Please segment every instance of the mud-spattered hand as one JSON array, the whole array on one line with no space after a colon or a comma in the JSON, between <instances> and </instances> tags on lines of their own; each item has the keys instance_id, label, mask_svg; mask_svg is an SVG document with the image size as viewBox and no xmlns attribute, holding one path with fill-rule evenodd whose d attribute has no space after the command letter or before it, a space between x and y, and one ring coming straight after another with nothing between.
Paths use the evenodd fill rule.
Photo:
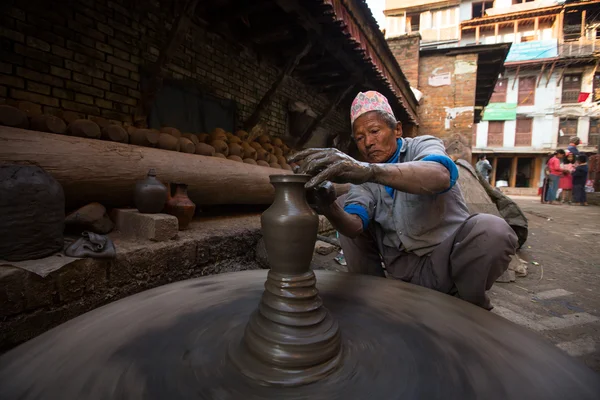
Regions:
<instances>
[{"instance_id":1,"label":"mud-spattered hand","mask_svg":"<svg viewBox=\"0 0 600 400\"><path fill-rule=\"evenodd\" d=\"M335 201L337 197L335 189L333 185L330 181L325 181L319 185L314 188L307 191L307 199L309 203L317 213L321 214L325 214L329 208Z\"/></svg>"},{"instance_id":2,"label":"mud-spattered hand","mask_svg":"<svg viewBox=\"0 0 600 400\"><path fill-rule=\"evenodd\" d=\"M347 183L360 184L371 180L373 176L373 170L370 164L358 161L338 150L333 148L315 148L311 149L307 149L295 154L288 159L289 163L296 162L300 160L304 160L304 162L297 172L299 173L312 175L314 177L306 184L306 188L314 188L325 181L330 181L338 183Z\"/></svg>"}]
</instances>

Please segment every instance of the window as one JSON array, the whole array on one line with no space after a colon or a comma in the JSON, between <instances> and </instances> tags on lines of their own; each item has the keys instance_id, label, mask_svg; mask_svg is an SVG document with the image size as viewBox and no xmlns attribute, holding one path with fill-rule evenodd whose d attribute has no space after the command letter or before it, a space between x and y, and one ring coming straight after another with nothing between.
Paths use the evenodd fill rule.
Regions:
<instances>
[{"instance_id":1,"label":"window","mask_svg":"<svg viewBox=\"0 0 600 400\"><path fill-rule=\"evenodd\" d=\"M407 32L409 33L414 32L418 32L420 29L420 17L419 13L414 13L410 14L407 14L406 20Z\"/></svg>"},{"instance_id":2,"label":"window","mask_svg":"<svg viewBox=\"0 0 600 400\"><path fill-rule=\"evenodd\" d=\"M506 97L507 91L508 81L507 77L502 79L498 79L498 80L495 86L494 91L491 97L489 102L492 103L502 103L506 102Z\"/></svg>"},{"instance_id":3,"label":"window","mask_svg":"<svg viewBox=\"0 0 600 400\"><path fill-rule=\"evenodd\" d=\"M493 8L493 1L486 1L482 2L472 3L472 18L477 18L485 16L485 10L492 8Z\"/></svg>"},{"instance_id":4,"label":"window","mask_svg":"<svg viewBox=\"0 0 600 400\"><path fill-rule=\"evenodd\" d=\"M533 118L518 118L516 121L516 125L515 146L531 146L532 136L532 126Z\"/></svg>"},{"instance_id":5,"label":"window","mask_svg":"<svg viewBox=\"0 0 600 400\"><path fill-rule=\"evenodd\" d=\"M504 121L490 121L488 124L488 136L487 147L502 147L504 138Z\"/></svg>"},{"instance_id":6,"label":"window","mask_svg":"<svg viewBox=\"0 0 600 400\"><path fill-rule=\"evenodd\" d=\"M567 75L564 75L562 83L562 103L577 103L578 99L581 89L581 74L571 74Z\"/></svg>"},{"instance_id":7,"label":"window","mask_svg":"<svg viewBox=\"0 0 600 400\"><path fill-rule=\"evenodd\" d=\"M522 36L520 40L521 43L526 42L534 41L536 40L535 35L531 35L527 36Z\"/></svg>"},{"instance_id":8,"label":"window","mask_svg":"<svg viewBox=\"0 0 600 400\"><path fill-rule=\"evenodd\" d=\"M557 141L559 145L568 145L571 137L577 135L577 129L578 119L571 119L561 118L560 120L558 136L558 141Z\"/></svg>"},{"instance_id":9,"label":"window","mask_svg":"<svg viewBox=\"0 0 600 400\"><path fill-rule=\"evenodd\" d=\"M600 145L600 118L591 118L590 121L588 144L590 146L596 146Z\"/></svg>"},{"instance_id":10,"label":"window","mask_svg":"<svg viewBox=\"0 0 600 400\"><path fill-rule=\"evenodd\" d=\"M525 77L519 79L518 98L518 106L530 105L534 105L535 99L535 93L536 77Z\"/></svg>"}]
</instances>

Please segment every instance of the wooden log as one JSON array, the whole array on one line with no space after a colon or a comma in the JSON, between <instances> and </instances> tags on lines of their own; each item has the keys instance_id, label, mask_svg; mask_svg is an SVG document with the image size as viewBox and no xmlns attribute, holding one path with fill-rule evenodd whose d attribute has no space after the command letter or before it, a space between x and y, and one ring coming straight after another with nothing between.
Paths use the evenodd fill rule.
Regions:
<instances>
[{"instance_id":1,"label":"wooden log","mask_svg":"<svg viewBox=\"0 0 600 400\"><path fill-rule=\"evenodd\" d=\"M214 157L225 159L227 159L227 158L224 154L216 152L215 151Z\"/></svg>"},{"instance_id":2,"label":"wooden log","mask_svg":"<svg viewBox=\"0 0 600 400\"><path fill-rule=\"evenodd\" d=\"M73 136L84 137L98 139L101 137L101 131L99 126L94 122L90 120L83 119L79 119L70 123L67 129L67 134Z\"/></svg>"},{"instance_id":3,"label":"wooden log","mask_svg":"<svg viewBox=\"0 0 600 400\"><path fill-rule=\"evenodd\" d=\"M216 128L210 133L211 141L220 140L225 142L227 141L227 137L226 133L223 129L219 128Z\"/></svg>"},{"instance_id":4,"label":"wooden log","mask_svg":"<svg viewBox=\"0 0 600 400\"><path fill-rule=\"evenodd\" d=\"M133 128L129 130L130 139L130 143L141 146L150 147L157 147L158 141L160 134L152 130L148 129L139 129Z\"/></svg>"},{"instance_id":5,"label":"wooden log","mask_svg":"<svg viewBox=\"0 0 600 400\"><path fill-rule=\"evenodd\" d=\"M59 134L64 134L67 127L64 121L60 118L55 116L49 115L41 115L30 118L30 129L33 130L52 133Z\"/></svg>"},{"instance_id":6,"label":"wooden log","mask_svg":"<svg viewBox=\"0 0 600 400\"><path fill-rule=\"evenodd\" d=\"M84 116L75 112L71 111L60 111L59 115L67 124L67 125L75 121L76 120L85 118L84 117Z\"/></svg>"},{"instance_id":7,"label":"wooden log","mask_svg":"<svg viewBox=\"0 0 600 400\"><path fill-rule=\"evenodd\" d=\"M186 138L182 137L180 138L179 139L180 151L186 153L190 154L194 154L195 152L195 144L190 140Z\"/></svg>"},{"instance_id":8,"label":"wooden log","mask_svg":"<svg viewBox=\"0 0 600 400\"><path fill-rule=\"evenodd\" d=\"M178 151L180 151L180 145L179 138L178 138L167 133L162 133L159 135L158 142L158 147L165 150Z\"/></svg>"},{"instance_id":9,"label":"wooden log","mask_svg":"<svg viewBox=\"0 0 600 400\"><path fill-rule=\"evenodd\" d=\"M249 145L257 150L257 153L260 150L264 150L261 144L257 142L250 142Z\"/></svg>"},{"instance_id":10,"label":"wooden log","mask_svg":"<svg viewBox=\"0 0 600 400\"><path fill-rule=\"evenodd\" d=\"M236 143L230 143L229 146L229 154L241 157L244 155L244 150L241 145L240 145Z\"/></svg>"},{"instance_id":11,"label":"wooden log","mask_svg":"<svg viewBox=\"0 0 600 400\"><path fill-rule=\"evenodd\" d=\"M210 141L210 135L206 133L199 133L197 135L199 142L204 143L206 143Z\"/></svg>"},{"instance_id":12,"label":"wooden log","mask_svg":"<svg viewBox=\"0 0 600 400\"><path fill-rule=\"evenodd\" d=\"M107 119L102 117L94 116L90 116L89 118L90 120L95 122L100 128L101 130L107 126L111 125L110 124L110 121Z\"/></svg>"},{"instance_id":13,"label":"wooden log","mask_svg":"<svg viewBox=\"0 0 600 400\"><path fill-rule=\"evenodd\" d=\"M258 166L269 167L270 167L269 163L265 162L267 161L262 160L258 160L257 163Z\"/></svg>"},{"instance_id":14,"label":"wooden log","mask_svg":"<svg viewBox=\"0 0 600 400\"><path fill-rule=\"evenodd\" d=\"M250 158L246 158L242 160L244 161L243 162L248 164L257 165L257 161L253 160L255 159Z\"/></svg>"},{"instance_id":15,"label":"wooden log","mask_svg":"<svg viewBox=\"0 0 600 400\"><path fill-rule=\"evenodd\" d=\"M274 150L273 154L278 157L283 156L283 150L281 148L273 146L273 150Z\"/></svg>"},{"instance_id":16,"label":"wooden log","mask_svg":"<svg viewBox=\"0 0 600 400\"><path fill-rule=\"evenodd\" d=\"M168 151L113 142L39 132L0 126L0 163L35 164L47 170L63 187L68 209L79 207L92 202L99 202L108 208L132 206L135 182L143 179L151 168L155 168L161 181L188 183L188 195L196 205L221 204L271 204L274 192L269 180L269 175L288 173L290 171L266 169L258 166L194 154L176 153ZM236 188L234 190L223 190L224 186Z\"/></svg>"},{"instance_id":17,"label":"wooden log","mask_svg":"<svg viewBox=\"0 0 600 400\"><path fill-rule=\"evenodd\" d=\"M235 132L235 136L239 137L242 141L244 141L248 139L249 135L245 130L239 130Z\"/></svg>"},{"instance_id":18,"label":"wooden log","mask_svg":"<svg viewBox=\"0 0 600 400\"><path fill-rule=\"evenodd\" d=\"M114 124L110 124L102 128L101 133L101 139L108 140L116 142L124 143L128 143L129 139L129 136L126 130L122 127L118 125Z\"/></svg>"},{"instance_id":19,"label":"wooden log","mask_svg":"<svg viewBox=\"0 0 600 400\"><path fill-rule=\"evenodd\" d=\"M274 146L271 144L269 143L265 143L261 145L263 146L263 147L268 153L273 154L274 154Z\"/></svg>"},{"instance_id":20,"label":"wooden log","mask_svg":"<svg viewBox=\"0 0 600 400\"><path fill-rule=\"evenodd\" d=\"M281 139L277 137L276 137L272 139L272 142L273 146L279 147L283 147L284 144L283 143Z\"/></svg>"},{"instance_id":21,"label":"wooden log","mask_svg":"<svg viewBox=\"0 0 600 400\"><path fill-rule=\"evenodd\" d=\"M26 113L19 109L11 106L5 105L0 105L0 125L23 128L27 128L29 124Z\"/></svg>"},{"instance_id":22,"label":"wooden log","mask_svg":"<svg viewBox=\"0 0 600 400\"><path fill-rule=\"evenodd\" d=\"M249 146L244 148L244 158L248 158L250 159L257 160L257 150Z\"/></svg>"},{"instance_id":23,"label":"wooden log","mask_svg":"<svg viewBox=\"0 0 600 400\"><path fill-rule=\"evenodd\" d=\"M269 157L269 153L267 153L267 151L261 148L261 149L256 151L257 155L257 160L267 161L268 163Z\"/></svg>"}]
</instances>

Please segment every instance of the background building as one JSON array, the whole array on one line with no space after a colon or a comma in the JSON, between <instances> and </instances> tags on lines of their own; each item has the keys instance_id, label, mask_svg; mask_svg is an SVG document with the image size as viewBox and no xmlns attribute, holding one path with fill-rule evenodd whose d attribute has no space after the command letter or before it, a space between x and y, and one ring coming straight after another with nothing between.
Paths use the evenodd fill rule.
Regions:
<instances>
[{"instance_id":1,"label":"background building","mask_svg":"<svg viewBox=\"0 0 600 400\"><path fill-rule=\"evenodd\" d=\"M578 135L582 141L581 150L595 153L600 140L600 73L598 66L600 51L600 0L574 2L501 0L480 2L470 1L390 1L386 3L386 35L389 40L394 36L418 32L422 35L421 51L486 44L513 43L505 62L505 70L497 81L493 95L483 114L482 122L474 125L471 144L474 156L485 153L493 164L492 184L505 184L519 192L536 193L543 177L543 168L549 152L558 147L566 147L571 136Z\"/></svg>"}]
</instances>

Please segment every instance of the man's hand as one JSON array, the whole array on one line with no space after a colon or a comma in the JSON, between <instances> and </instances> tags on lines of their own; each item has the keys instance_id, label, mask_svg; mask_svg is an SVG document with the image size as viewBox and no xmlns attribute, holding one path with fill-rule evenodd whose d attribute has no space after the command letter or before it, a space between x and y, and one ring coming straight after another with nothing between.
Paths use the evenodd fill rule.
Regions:
<instances>
[{"instance_id":1,"label":"man's hand","mask_svg":"<svg viewBox=\"0 0 600 400\"><path fill-rule=\"evenodd\" d=\"M326 214L330 208L337 198L335 189L332 183L327 180L313 189L310 189L307 194L309 204L314 207L319 214Z\"/></svg>"},{"instance_id":2,"label":"man's hand","mask_svg":"<svg viewBox=\"0 0 600 400\"><path fill-rule=\"evenodd\" d=\"M311 175L314 177L306 184L306 188L311 189L316 187L325 181L330 181L338 183L344 183L361 184L366 182L372 180L374 172L371 164L358 161L336 149L331 148L317 149L307 149L295 154L288 159L288 163L296 162L300 160L305 160L298 172Z\"/></svg>"}]
</instances>

